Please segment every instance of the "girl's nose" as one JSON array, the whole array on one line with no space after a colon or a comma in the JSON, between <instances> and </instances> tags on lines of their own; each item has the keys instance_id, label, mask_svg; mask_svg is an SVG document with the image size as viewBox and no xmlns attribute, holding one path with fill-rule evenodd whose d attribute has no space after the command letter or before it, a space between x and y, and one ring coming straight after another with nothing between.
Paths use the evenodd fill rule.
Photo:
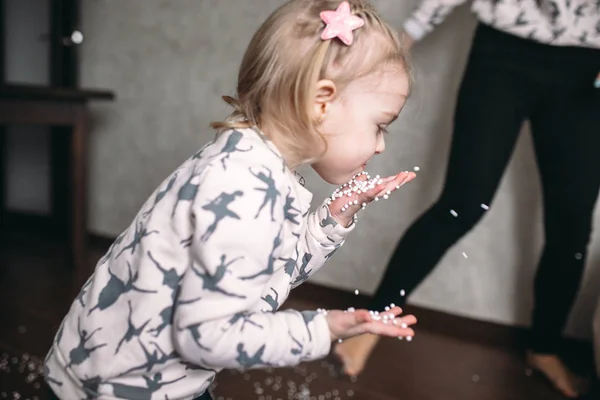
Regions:
<instances>
[{"instance_id":1,"label":"girl's nose","mask_svg":"<svg viewBox=\"0 0 600 400\"><path fill-rule=\"evenodd\" d=\"M384 135L380 134L377 138L377 143L375 151L375 154L379 154L383 152L385 149L385 142Z\"/></svg>"}]
</instances>

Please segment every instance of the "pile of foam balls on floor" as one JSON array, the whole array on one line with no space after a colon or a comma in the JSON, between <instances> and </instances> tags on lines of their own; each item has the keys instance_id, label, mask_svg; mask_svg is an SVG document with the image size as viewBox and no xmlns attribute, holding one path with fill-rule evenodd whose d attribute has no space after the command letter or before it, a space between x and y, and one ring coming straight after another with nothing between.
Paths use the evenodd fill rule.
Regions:
<instances>
[{"instance_id":1,"label":"pile of foam balls on floor","mask_svg":"<svg viewBox=\"0 0 600 400\"><path fill-rule=\"evenodd\" d=\"M37 357L24 353L19 357L13 356L7 353L0 354L0 375L4 375L2 380L6 383L10 383L12 388L14 383L20 382L18 387L23 386L22 391L27 392L27 396L16 390L0 392L0 399L23 400L39 400L46 397L41 396L47 386L44 381L43 368L43 360ZM35 393L40 394L40 396L36 395Z\"/></svg>"}]
</instances>

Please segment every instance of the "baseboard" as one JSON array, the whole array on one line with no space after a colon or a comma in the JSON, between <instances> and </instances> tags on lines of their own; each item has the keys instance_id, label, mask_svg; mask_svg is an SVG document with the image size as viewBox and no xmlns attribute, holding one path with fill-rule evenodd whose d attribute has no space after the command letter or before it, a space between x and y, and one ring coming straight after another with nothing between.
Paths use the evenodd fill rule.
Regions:
<instances>
[{"instance_id":1,"label":"baseboard","mask_svg":"<svg viewBox=\"0 0 600 400\"><path fill-rule=\"evenodd\" d=\"M527 329L520 327L504 325L455 315L414 305L408 304L404 308L404 313L413 314L418 317L418 329L487 346L523 350L527 335ZM369 304L370 296L361 294L357 295L348 291L307 282L294 290L294 297L301 300L312 301L318 299L324 309L346 309L350 307L360 308L365 307ZM565 341L565 346L572 354L592 354L592 342L568 338ZM114 239L102 235L92 234L89 241L91 245L98 249L108 249L112 243Z\"/></svg>"}]
</instances>

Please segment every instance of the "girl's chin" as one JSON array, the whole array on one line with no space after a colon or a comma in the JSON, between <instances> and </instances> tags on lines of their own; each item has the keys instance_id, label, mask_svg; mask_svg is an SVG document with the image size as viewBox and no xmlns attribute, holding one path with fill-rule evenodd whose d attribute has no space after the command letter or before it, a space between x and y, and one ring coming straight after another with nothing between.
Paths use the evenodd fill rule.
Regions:
<instances>
[{"instance_id":1,"label":"girl's chin","mask_svg":"<svg viewBox=\"0 0 600 400\"><path fill-rule=\"evenodd\" d=\"M351 173L338 179L330 180L332 181L326 180L326 181L331 184L339 186L349 182L351 180L357 175L363 172L363 171L362 167L361 169Z\"/></svg>"},{"instance_id":2,"label":"girl's chin","mask_svg":"<svg viewBox=\"0 0 600 400\"><path fill-rule=\"evenodd\" d=\"M326 182L330 184L339 186L344 184L350 181L351 179L365 170L365 165L363 165L354 171L350 172L347 174L330 174L320 170L321 169L312 167L322 179Z\"/></svg>"}]
</instances>

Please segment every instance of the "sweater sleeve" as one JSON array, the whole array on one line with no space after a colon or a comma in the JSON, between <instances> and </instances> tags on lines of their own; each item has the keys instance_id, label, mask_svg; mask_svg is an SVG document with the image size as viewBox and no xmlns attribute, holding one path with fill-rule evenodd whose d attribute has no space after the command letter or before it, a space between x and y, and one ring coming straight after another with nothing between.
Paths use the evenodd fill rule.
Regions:
<instances>
[{"instance_id":1,"label":"sweater sleeve","mask_svg":"<svg viewBox=\"0 0 600 400\"><path fill-rule=\"evenodd\" d=\"M419 6L405 22L403 27L407 34L416 41L420 40L437 26L441 24L455 7L465 2L467 0L422 0L419 5Z\"/></svg>"},{"instance_id":2,"label":"sweater sleeve","mask_svg":"<svg viewBox=\"0 0 600 400\"><path fill-rule=\"evenodd\" d=\"M348 227L344 227L336 222L331 216L326 200L316 211L309 214L307 218L306 230L297 247L297 264L291 282L292 288L299 286L322 267L326 262L343 244L347 236L354 228L356 224L354 220Z\"/></svg>"},{"instance_id":3,"label":"sweater sleeve","mask_svg":"<svg viewBox=\"0 0 600 400\"><path fill-rule=\"evenodd\" d=\"M329 328L325 316L315 311L250 312L260 301L274 272L275 263L280 257L279 249L286 236L281 195L289 188L290 180L283 172L280 163L258 166L254 160L261 159L261 154L250 153L231 155L224 169L218 163L206 174L192 206L194 229L191 264L181 280L178 300L174 315L174 338L176 349L187 362L209 368L258 368L268 366L291 366L305 360L311 360L323 357L329 352L331 343Z\"/></svg>"}]
</instances>

